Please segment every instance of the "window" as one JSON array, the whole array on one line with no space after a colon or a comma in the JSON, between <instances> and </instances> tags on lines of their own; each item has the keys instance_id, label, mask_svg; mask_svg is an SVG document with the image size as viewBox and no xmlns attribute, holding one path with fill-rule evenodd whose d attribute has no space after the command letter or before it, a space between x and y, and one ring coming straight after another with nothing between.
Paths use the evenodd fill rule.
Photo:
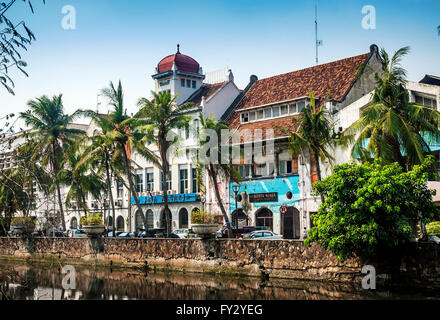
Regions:
<instances>
[{"instance_id":1,"label":"window","mask_svg":"<svg viewBox=\"0 0 440 320\"><path fill-rule=\"evenodd\" d=\"M273 117L272 116L272 109L270 108L266 109L264 111L264 117L265 119Z\"/></svg>"},{"instance_id":2,"label":"window","mask_svg":"<svg viewBox=\"0 0 440 320\"><path fill-rule=\"evenodd\" d=\"M250 177L250 172L251 170L250 165L240 165L238 168L240 176L243 178L246 178Z\"/></svg>"},{"instance_id":3,"label":"window","mask_svg":"<svg viewBox=\"0 0 440 320\"><path fill-rule=\"evenodd\" d=\"M146 187L146 191L153 191L154 189L154 168L147 168L145 173Z\"/></svg>"},{"instance_id":4,"label":"window","mask_svg":"<svg viewBox=\"0 0 440 320\"><path fill-rule=\"evenodd\" d=\"M191 80L187 79L186 82L186 87L190 88L191 86Z\"/></svg>"},{"instance_id":5,"label":"window","mask_svg":"<svg viewBox=\"0 0 440 320\"><path fill-rule=\"evenodd\" d=\"M279 117L280 115L280 107L275 107L272 109L273 115L273 117Z\"/></svg>"},{"instance_id":6,"label":"window","mask_svg":"<svg viewBox=\"0 0 440 320\"><path fill-rule=\"evenodd\" d=\"M198 119L194 119L196 120L193 120L193 129L194 129L193 133L193 137L196 138L198 137L199 133L199 131L200 123Z\"/></svg>"},{"instance_id":7,"label":"window","mask_svg":"<svg viewBox=\"0 0 440 320\"><path fill-rule=\"evenodd\" d=\"M298 108L297 112L300 113L305 107L305 102L303 101L304 102L299 102L297 105Z\"/></svg>"},{"instance_id":8,"label":"window","mask_svg":"<svg viewBox=\"0 0 440 320\"><path fill-rule=\"evenodd\" d=\"M289 107L289 114L293 114L297 113L297 106L295 102L294 104L290 104Z\"/></svg>"},{"instance_id":9,"label":"window","mask_svg":"<svg viewBox=\"0 0 440 320\"><path fill-rule=\"evenodd\" d=\"M141 169L137 169L135 173L135 178L136 192L143 192L143 170Z\"/></svg>"},{"instance_id":10,"label":"window","mask_svg":"<svg viewBox=\"0 0 440 320\"><path fill-rule=\"evenodd\" d=\"M196 86L196 81L193 80L192 83L192 88L194 88L195 90Z\"/></svg>"},{"instance_id":11,"label":"window","mask_svg":"<svg viewBox=\"0 0 440 320\"><path fill-rule=\"evenodd\" d=\"M181 87L185 87L185 79L181 79Z\"/></svg>"},{"instance_id":12,"label":"window","mask_svg":"<svg viewBox=\"0 0 440 320\"><path fill-rule=\"evenodd\" d=\"M250 112L249 115L249 121L255 121L256 117L256 113L254 112Z\"/></svg>"},{"instance_id":13,"label":"window","mask_svg":"<svg viewBox=\"0 0 440 320\"><path fill-rule=\"evenodd\" d=\"M192 174L192 192L194 193L198 193L199 191L199 187L197 181L197 172L195 167L193 167L191 168Z\"/></svg>"},{"instance_id":14,"label":"window","mask_svg":"<svg viewBox=\"0 0 440 320\"><path fill-rule=\"evenodd\" d=\"M244 123L245 123L249 121L248 114L249 113L242 113L241 116L241 122Z\"/></svg>"},{"instance_id":15,"label":"window","mask_svg":"<svg viewBox=\"0 0 440 320\"><path fill-rule=\"evenodd\" d=\"M189 131L189 125L187 125L189 124L185 125L185 139L189 139L190 134Z\"/></svg>"},{"instance_id":16,"label":"window","mask_svg":"<svg viewBox=\"0 0 440 320\"><path fill-rule=\"evenodd\" d=\"M116 181L117 187L117 198L122 198L123 196L123 183L119 180Z\"/></svg>"},{"instance_id":17,"label":"window","mask_svg":"<svg viewBox=\"0 0 440 320\"><path fill-rule=\"evenodd\" d=\"M257 119L260 120L264 118L264 111L262 110L258 110L257 113Z\"/></svg>"},{"instance_id":18,"label":"window","mask_svg":"<svg viewBox=\"0 0 440 320\"><path fill-rule=\"evenodd\" d=\"M167 186L167 190L171 190L172 184L171 175L171 171L168 171L166 179ZM160 175L160 190L163 191L163 174L161 170Z\"/></svg>"},{"instance_id":19,"label":"window","mask_svg":"<svg viewBox=\"0 0 440 320\"><path fill-rule=\"evenodd\" d=\"M426 106L432 108L437 108L437 102L435 98L433 99L432 99L425 97L416 95L415 97L416 103L417 104Z\"/></svg>"},{"instance_id":20,"label":"window","mask_svg":"<svg viewBox=\"0 0 440 320\"><path fill-rule=\"evenodd\" d=\"M186 191L188 188L188 169L187 165L179 165L179 193L186 193Z\"/></svg>"},{"instance_id":21,"label":"window","mask_svg":"<svg viewBox=\"0 0 440 320\"><path fill-rule=\"evenodd\" d=\"M286 105L282 106L281 107L281 115L287 115L288 113L288 106Z\"/></svg>"},{"instance_id":22,"label":"window","mask_svg":"<svg viewBox=\"0 0 440 320\"><path fill-rule=\"evenodd\" d=\"M292 162L291 160L286 160L288 161L280 161L279 164L279 174L282 175L291 174L293 173Z\"/></svg>"}]
</instances>

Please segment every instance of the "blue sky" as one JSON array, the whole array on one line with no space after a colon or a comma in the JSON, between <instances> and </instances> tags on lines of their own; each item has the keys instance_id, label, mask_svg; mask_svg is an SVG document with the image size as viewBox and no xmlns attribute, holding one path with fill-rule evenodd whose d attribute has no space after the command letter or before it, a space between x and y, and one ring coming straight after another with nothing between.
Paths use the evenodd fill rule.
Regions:
<instances>
[{"instance_id":1,"label":"blue sky","mask_svg":"<svg viewBox=\"0 0 440 320\"><path fill-rule=\"evenodd\" d=\"M32 0L35 12L32 16L28 7L20 2L9 12L9 18L25 20L38 39L23 56L28 63L29 78L13 72L16 83L16 97L0 89L1 114L24 111L28 100L44 94L50 95L63 93L66 110L70 113L77 108L95 108L97 92L111 81L121 80L125 90L126 106L129 112L136 112L136 100L143 95L149 97L154 85L150 75L161 58L176 51L176 44L181 43L181 52L195 58L206 72L228 67L232 69L238 86L244 89L252 73L262 78L315 65L314 30L314 1L274 0L270 1L252 0L207 1L195 0L180 1L172 0L157 1L143 0L46 0L46 6L39 0ZM325 43L320 49L320 64L367 52L372 42L392 52L406 45L411 46L411 54L404 59L404 66L408 71L408 80L419 81L426 73L440 75L440 40L435 27L440 24L440 0L374 1L370 0L336 1L318 1L319 37ZM376 9L376 30L364 30L361 25L362 9L366 5L373 5ZM64 16L61 11L64 5L73 5L76 10L76 30L65 30L60 26Z\"/></svg>"}]
</instances>

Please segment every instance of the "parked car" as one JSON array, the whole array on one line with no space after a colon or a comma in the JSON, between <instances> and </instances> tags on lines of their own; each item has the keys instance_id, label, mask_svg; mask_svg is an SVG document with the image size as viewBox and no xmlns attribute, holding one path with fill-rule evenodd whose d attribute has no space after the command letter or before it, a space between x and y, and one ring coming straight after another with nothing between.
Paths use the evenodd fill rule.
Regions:
<instances>
[{"instance_id":1,"label":"parked car","mask_svg":"<svg viewBox=\"0 0 440 320\"><path fill-rule=\"evenodd\" d=\"M247 235L245 238L259 240L257 239L264 240L279 240L283 239L283 236L276 234L271 231L264 230L262 231L254 231Z\"/></svg>"},{"instance_id":2,"label":"parked car","mask_svg":"<svg viewBox=\"0 0 440 320\"><path fill-rule=\"evenodd\" d=\"M65 237L64 232L60 231L49 231L47 236L50 237Z\"/></svg>"},{"instance_id":3,"label":"parked car","mask_svg":"<svg viewBox=\"0 0 440 320\"><path fill-rule=\"evenodd\" d=\"M111 231L107 233L107 237L114 237L113 235L113 231ZM117 237L122 233L124 232L121 231L116 231L115 234L116 238Z\"/></svg>"},{"instance_id":4,"label":"parked car","mask_svg":"<svg viewBox=\"0 0 440 320\"><path fill-rule=\"evenodd\" d=\"M192 238L197 237L197 236L192 229L179 229L172 232L175 234L180 238Z\"/></svg>"},{"instance_id":5,"label":"parked car","mask_svg":"<svg viewBox=\"0 0 440 320\"><path fill-rule=\"evenodd\" d=\"M67 237L74 238L86 238L87 236L87 235L84 230L80 229L75 230L75 229L71 230L68 230L67 235Z\"/></svg>"},{"instance_id":6,"label":"parked car","mask_svg":"<svg viewBox=\"0 0 440 320\"><path fill-rule=\"evenodd\" d=\"M122 238L135 238L136 236L137 235L133 232L123 232L119 234L118 233L117 237Z\"/></svg>"},{"instance_id":7,"label":"parked car","mask_svg":"<svg viewBox=\"0 0 440 320\"><path fill-rule=\"evenodd\" d=\"M157 234L156 237L159 238L171 238L180 239L180 237L176 234L174 232L170 233L170 234L168 237L166 232L165 232L161 234Z\"/></svg>"},{"instance_id":8,"label":"parked car","mask_svg":"<svg viewBox=\"0 0 440 320\"><path fill-rule=\"evenodd\" d=\"M437 244L440 244L440 238L437 236L429 236L429 241L434 242Z\"/></svg>"},{"instance_id":9,"label":"parked car","mask_svg":"<svg viewBox=\"0 0 440 320\"><path fill-rule=\"evenodd\" d=\"M257 231L265 229L264 228L260 226L246 226L234 227L233 225L232 229L233 237L236 238L241 238L246 234L248 234L254 231ZM227 229L225 224L218 232L217 230L216 236L219 238L228 238L228 234Z\"/></svg>"},{"instance_id":10,"label":"parked car","mask_svg":"<svg viewBox=\"0 0 440 320\"><path fill-rule=\"evenodd\" d=\"M31 235L33 237L44 237L45 235L43 231L39 230L38 231L34 231Z\"/></svg>"},{"instance_id":11,"label":"parked car","mask_svg":"<svg viewBox=\"0 0 440 320\"><path fill-rule=\"evenodd\" d=\"M155 235L159 235L159 237L163 237L164 232L165 234L165 229L159 228L155 228L153 229L147 229L138 233L138 237L143 238L153 238L158 237Z\"/></svg>"}]
</instances>

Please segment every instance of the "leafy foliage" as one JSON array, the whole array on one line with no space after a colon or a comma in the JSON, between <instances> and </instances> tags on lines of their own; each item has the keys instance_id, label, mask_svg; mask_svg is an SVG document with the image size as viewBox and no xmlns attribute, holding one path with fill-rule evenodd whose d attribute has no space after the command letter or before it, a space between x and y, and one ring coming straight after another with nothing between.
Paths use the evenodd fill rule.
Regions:
<instances>
[{"instance_id":1,"label":"leafy foliage","mask_svg":"<svg viewBox=\"0 0 440 320\"><path fill-rule=\"evenodd\" d=\"M100 214L98 213L92 214L94 213L89 213L85 216L81 217L80 221L81 225L86 226L102 226L104 225L103 220Z\"/></svg>"},{"instance_id":2,"label":"leafy foliage","mask_svg":"<svg viewBox=\"0 0 440 320\"><path fill-rule=\"evenodd\" d=\"M352 144L352 157L364 160L377 159L381 158L386 163L391 163L396 161L403 167L407 164L412 165L422 163L425 154L430 151L429 145L425 140L425 135L435 140L440 139L440 133L438 125L440 118L440 113L436 110L425 106L409 103L409 92L405 89L406 77L406 72L401 65L401 60L409 51L409 46L400 49L390 58L385 50L381 49L380 53L384 73L375 75L376 79L376 85L371 104L362 110L360 119L354 123L343 132L341 142L346 145Z\"/></svg>"},{"instance_id":3,"label":"leafy foliage","mask_svg":"<svg viewBox=\"0 0 440 320\"><path fill-rule=\"evenodd\" d=\"M433 236L440 236L440 221L436 221L434 222L428 223L426 227L428 235Z\"/></svg>"},{"instance_id":4,"label":"leafy foliage","mask_svg":"<svg viewBox=\"0 0 440 320\"><path fill-rule=\"evenodd\" d=\"M317 242L337 254L340 260L353 255L368 258L379 252L400 246L414 238L412 225L419 220L425 223L439 217L439 210L432 201L432 193L427 187L427 180L434 174L432 170L434 159L430 156L420 165L415 165L412 171L406 172L396 163L389 165L384 165L379 162L359 164L349 163L335 166L332 175L315 183L316 192L326 195L325 202L321 205L317 214L313 216L314 227L309 230L309 238L307 242Z\"/></svg>"},{"instance_id":5,"label":"leafy foliage","mask_svg":"<svg viewBox=\"0 0 440 320\"><path fill-rule=\"evenodd\" d=\"M29 225L34 225L36 224L36 220L34 217L26 216L22 216L20 217L16 217L12 218L11 223L11 225L15 226L22 225L26 225L31 224Z\"/></svg>"},{"instance_id":6,"label":"leafy foliage","mask_svg":"<svg viewBox=\"0 0 440 320\"><path fill-rule=\"evenodd\" d=\"M15 94L13 89L15 86L14 82L9 75L9 70L15 67L26 76L28 76L27 72L23 69L28 65L22 59L20 51L27 51L27 46L36 40L35 36L32 32L26 25L27 24L23 21L16 23L13 22L6 17L6 13L13 5L17 3L17 0L10 0L9 2L0 2L0 84L11 94ZM22 0L21 2L27 3L32 13L34 13L34 9L30 0Z\"/></svg>"},{"instance_id":7,"label":"leafy foliage","mask_svg":"<svg viewBox=\"0 0 440 320\"><path fill-rule=\"evenodd\" d=\"M191 223L194 224L209 224L214 223L216 222L215 215L209 213L203 209L196 209L191 212Z\"/></svg>"}]
</instances>

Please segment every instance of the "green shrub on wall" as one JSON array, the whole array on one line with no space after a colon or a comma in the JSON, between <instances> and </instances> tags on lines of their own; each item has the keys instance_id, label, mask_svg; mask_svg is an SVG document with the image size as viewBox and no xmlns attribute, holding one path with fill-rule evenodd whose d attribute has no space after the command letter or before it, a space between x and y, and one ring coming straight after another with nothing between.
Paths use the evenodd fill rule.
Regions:
<instances>
[{"instance_id":1,"label":"green shrub on wall","mask_svg":"<svg viewBox=\"0 0 440 320\"><path fill-rule=\"evenodd\" d=\"M210 214L203 209L202 210L196 209L192 211L191 216L191 223L194 224L211 224L216 223L216 219L215 215Z\"/></svg>"},{"instance_id":2,"label":"green shrub on wall","mask_svg":"<svg viewBox=\"0 0 440 320\"><path fill-rule=\"evenodd\" d=\"M83 226L102 226L104 225L103 220L100 214L99 213L93 214L94 213L90 213L86 215L88 216L81 217L81 219L80 221Z\"/></svg>"},{"instance_id":3,"label":"green shrub on wall","mask_svg":"<svg viewBox=\"0 0 440 320\"><path fill-rule=\"evenodd\" d=\"M436 219L440 216L439 210L432 201L432 193L427 187L427 181L432 175L432 165L434 161L432 157L428 157L422 165L414 166L413 171L403 172L402 168L396 163L389 165L383 165L379 162L361 164L349 163L335 166L332 175L314 184L315 191L325 196L325 201L319 208L318 213L312 216L314 227L308 231L309 238L306 243L317 242L327 249L334 252L340 260L355 255L365 258L369 258L377 254L402 245L414 238L411 223L421 219L425 224Z\"/></svg>"},{"instance_id":4,"label":"green shrub on wall","mask_svg":"<svg viewBox=\"0 0 440 320\"><path fill-rule=\"evenodd\" d=\"M440 221L435 221L437 222L428 223L426 227L428 235L433 236L440 236Z\"/></svg>"}]
</instances>

